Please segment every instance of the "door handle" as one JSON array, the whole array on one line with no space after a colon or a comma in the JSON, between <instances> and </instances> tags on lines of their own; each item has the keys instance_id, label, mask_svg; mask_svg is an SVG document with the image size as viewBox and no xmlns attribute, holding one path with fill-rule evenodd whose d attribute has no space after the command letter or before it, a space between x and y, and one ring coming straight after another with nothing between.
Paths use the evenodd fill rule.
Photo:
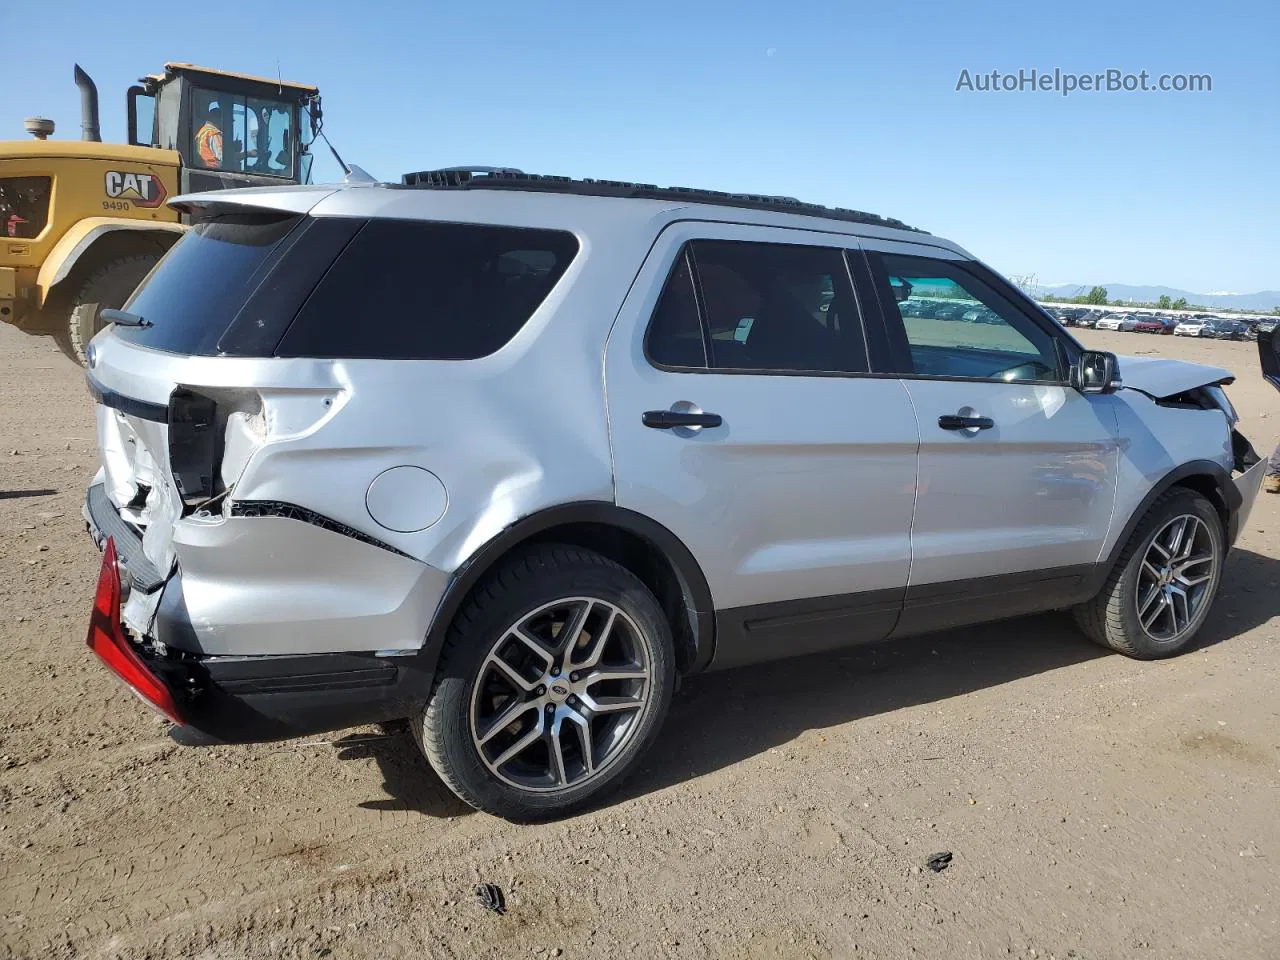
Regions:
<instances>
[{"instance_id":1,"label":"door handle","mask_svg":"<svg viewBox=\"0 0 1280 960\"><path fill-rule=\"evenodd\" d=\"M938 426L945 430L982 430L994 428L994 422L990 417L976 416L966 416L950 414L945 414L938 417Z\"/></svg>"},{"instance_id":2,"label":"door handle","mask_svg":"<svg viewBox=\"0 0 1280 960\"><path fill-rule=\"evenodd\" d=\"M714 428L722 425L722 417L718 414L698 412L688 412L668 410L644 411L642 415L642 422L644 426L656 429L670 429L678 427L705 427Z\"/></svg>"}]
</instances>

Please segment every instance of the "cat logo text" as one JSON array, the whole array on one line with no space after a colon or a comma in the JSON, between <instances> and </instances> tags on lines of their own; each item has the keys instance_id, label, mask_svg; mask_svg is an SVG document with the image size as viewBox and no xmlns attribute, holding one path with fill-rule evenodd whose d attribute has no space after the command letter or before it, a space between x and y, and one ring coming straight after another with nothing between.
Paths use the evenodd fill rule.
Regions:
<instances>
[{"instance_id":1,"label":"cat logo text","mask_svg":"<svg viewBox=\"0 0 1280 960\"><path fill-rule=\"evenodd\" d=\"M161 181L155 174L120 171L108 171L105 175L105 193L109 200L103 202L104 209L123 210L130 206L142 208L156 208L165 200L167 193Z\"/></svg>"}]
</instances>

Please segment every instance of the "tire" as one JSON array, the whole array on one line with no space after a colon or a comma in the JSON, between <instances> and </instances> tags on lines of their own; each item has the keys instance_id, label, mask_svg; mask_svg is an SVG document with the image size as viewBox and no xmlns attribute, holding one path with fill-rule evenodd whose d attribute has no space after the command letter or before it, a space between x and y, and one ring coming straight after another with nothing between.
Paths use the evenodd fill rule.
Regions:
<instances>
[{"instance_id":1,"label":"tire","mask_svg":"<svg viewBox=\"0 0 1280 960\"><path fill-rule=\"evenodd\" d=\"M449 627L430 700L413 725L420 747L444 783L463 801L480 810L520 823L560 817L590 805L622 782L658 734L668 709L676 680L672 631L656 598L633 573L596 553L573 546L546 544L515 554L479 584ZM572 642L562 636L571 621L579 625ZM514 638L517 626L530 642Z\"/></svg>"},{"instance_id":2,"label":"tire","mask_svg":"<svg viewBox=\"0 0 1280 960\"><path fill-rule=\"evenodd\" d=\"M1073 609L1077 625L1091 640L1134 659L1151 660L1175 656L1188 648L1204 623L1220 585L1226 552L1224 531L1218 512L1204 496L1185 488L1174 488L1157 499L1133 532L1101 591L1093 598ZM1187 520L1184 530L1190 529L1189 546L1181 545L1173 556L1190 549L1190 558L1208 554L1213 562L1186 560L1183 575L1164 586L1154 575L1167 571L1160 552L1169 553L1174 521ZM1187 614L1185 626L1177 628L1178 611ZM1169 593L1181 589L1187 598L1185 603ZM1183 583L1207 576L1205 580L1187 588ZM1170 572L1183 564L1174 561L1167 564ZM1158 537L1161 542L1159 550L1152 547Z\"/></svg>"},{"instance_id":3,"label":"tire","mask_svg":"<svg viewBox=\"0 0 1280 960\"><path fill-rule=\"evenodd\" d=\"M85 350L91 338L106 325L99 318L100 309L119 309L163 255L158 252L118 258L107 262L89 275L74 294L65 327L55 333L55 339L60 349L71 359L82 366L86 363Z\"/></svg>"}]
</instances>

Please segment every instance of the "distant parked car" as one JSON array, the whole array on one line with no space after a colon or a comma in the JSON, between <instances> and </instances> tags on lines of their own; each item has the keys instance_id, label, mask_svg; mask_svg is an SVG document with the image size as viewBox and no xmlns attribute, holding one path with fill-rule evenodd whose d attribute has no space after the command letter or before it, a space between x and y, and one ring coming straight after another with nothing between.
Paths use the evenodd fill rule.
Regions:
<instances>
[{"instance_id":1,"label":"distant parked car","mask_svg":"<svg viewBox=\"0 0 1280 960\"><path fill-rule=\"evenodd\" d=\"M1192 336L1199 337L1208 321L1204 319L1194 318L1191 318L1180 321L1176 326L1174 330L1174 335L1183 336Z\"/></svg>"},{"instance_id":2,"label":"distant parked car","mask_svg":"<svg viewBox=\"0 0 1280 960\"><path fill-rule=\"evenodd\" d=\"M1093 328L1100 316L1099 311L1087 310L1075 318L1075 325L1084 328Z\"/></svg>"},{"instance_id":3,"label":"distant parked car","mask_svg":"<svg viewBox=\"0 0 1280 960\"><path fill-rule=\"evenodd\" d=\"M1135 327L1137 320L1133 315L1119 314L1111 314L1097 321L1096 325L1096 329L1120 331L1132 331Z\"/></svg>"},{"instance_id":4,"label":"distant parked car","mask_svg":"<svg viewBox=\"0 0 1280 960\"><path fill-rule=\"evenodd\" d=\"M953 320L960 319L963 312L963 304L944 303L936 305L932 312L932 318L940 320Z\"/></svg>"},{"instance_id":5,"label":"distant parked car","mask_svg":"<svg viewBox=\"0 0 1280 960\"><path fill-rule=\"evenodd\" d=\"M1200 335L1204 337L1227 340L1247 340L1247 326L1238 321L1226 319L1213 319L1205 322Z\"/></svg>"},{"instance_id":6,"label":"distant parked car","mask_svg":"<svg viewBox=\"0 0 1280 960\"><path fill-rule=\"evenodd\" d=\"M1046 308L1046 312L1061 325L1065 327L1073 325L1073 318L1071 312L1063 308L1056 308L1050 309Z\"/></svg>"},{"instance_id":7,"label":"distant parked car","mask_svg":"<svg viewBox=\"0 0 1280 960\"><path fill-rule=\"evenodd\" d=\"M1137 332L1164 334L1172 333L1174 322L1166 318L1148 316L1140 319L1136 322L1133 329Z\"/></svg>"}]
</instances>

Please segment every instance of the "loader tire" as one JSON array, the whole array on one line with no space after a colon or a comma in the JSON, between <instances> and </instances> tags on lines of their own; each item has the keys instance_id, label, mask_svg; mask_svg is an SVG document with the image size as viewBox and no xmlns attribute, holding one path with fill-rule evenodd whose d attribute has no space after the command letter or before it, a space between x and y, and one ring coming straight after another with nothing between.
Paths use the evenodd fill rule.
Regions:
<instances>
[{"instance_id":1,"label":"loader tire","mask_svg":"<svg viewBox=\"0 0 1280 960\"><path fill-rule=\"evenodd\" d=\"M55 339L60 349L71 359L83 367L86 363L85 350L91 338L106 325L100 318L101 309L120 309L163 254L158 252L117 258L106 262L86 278L70 302L66 324L55 333Z\"/></svg>"}]
</instances>

